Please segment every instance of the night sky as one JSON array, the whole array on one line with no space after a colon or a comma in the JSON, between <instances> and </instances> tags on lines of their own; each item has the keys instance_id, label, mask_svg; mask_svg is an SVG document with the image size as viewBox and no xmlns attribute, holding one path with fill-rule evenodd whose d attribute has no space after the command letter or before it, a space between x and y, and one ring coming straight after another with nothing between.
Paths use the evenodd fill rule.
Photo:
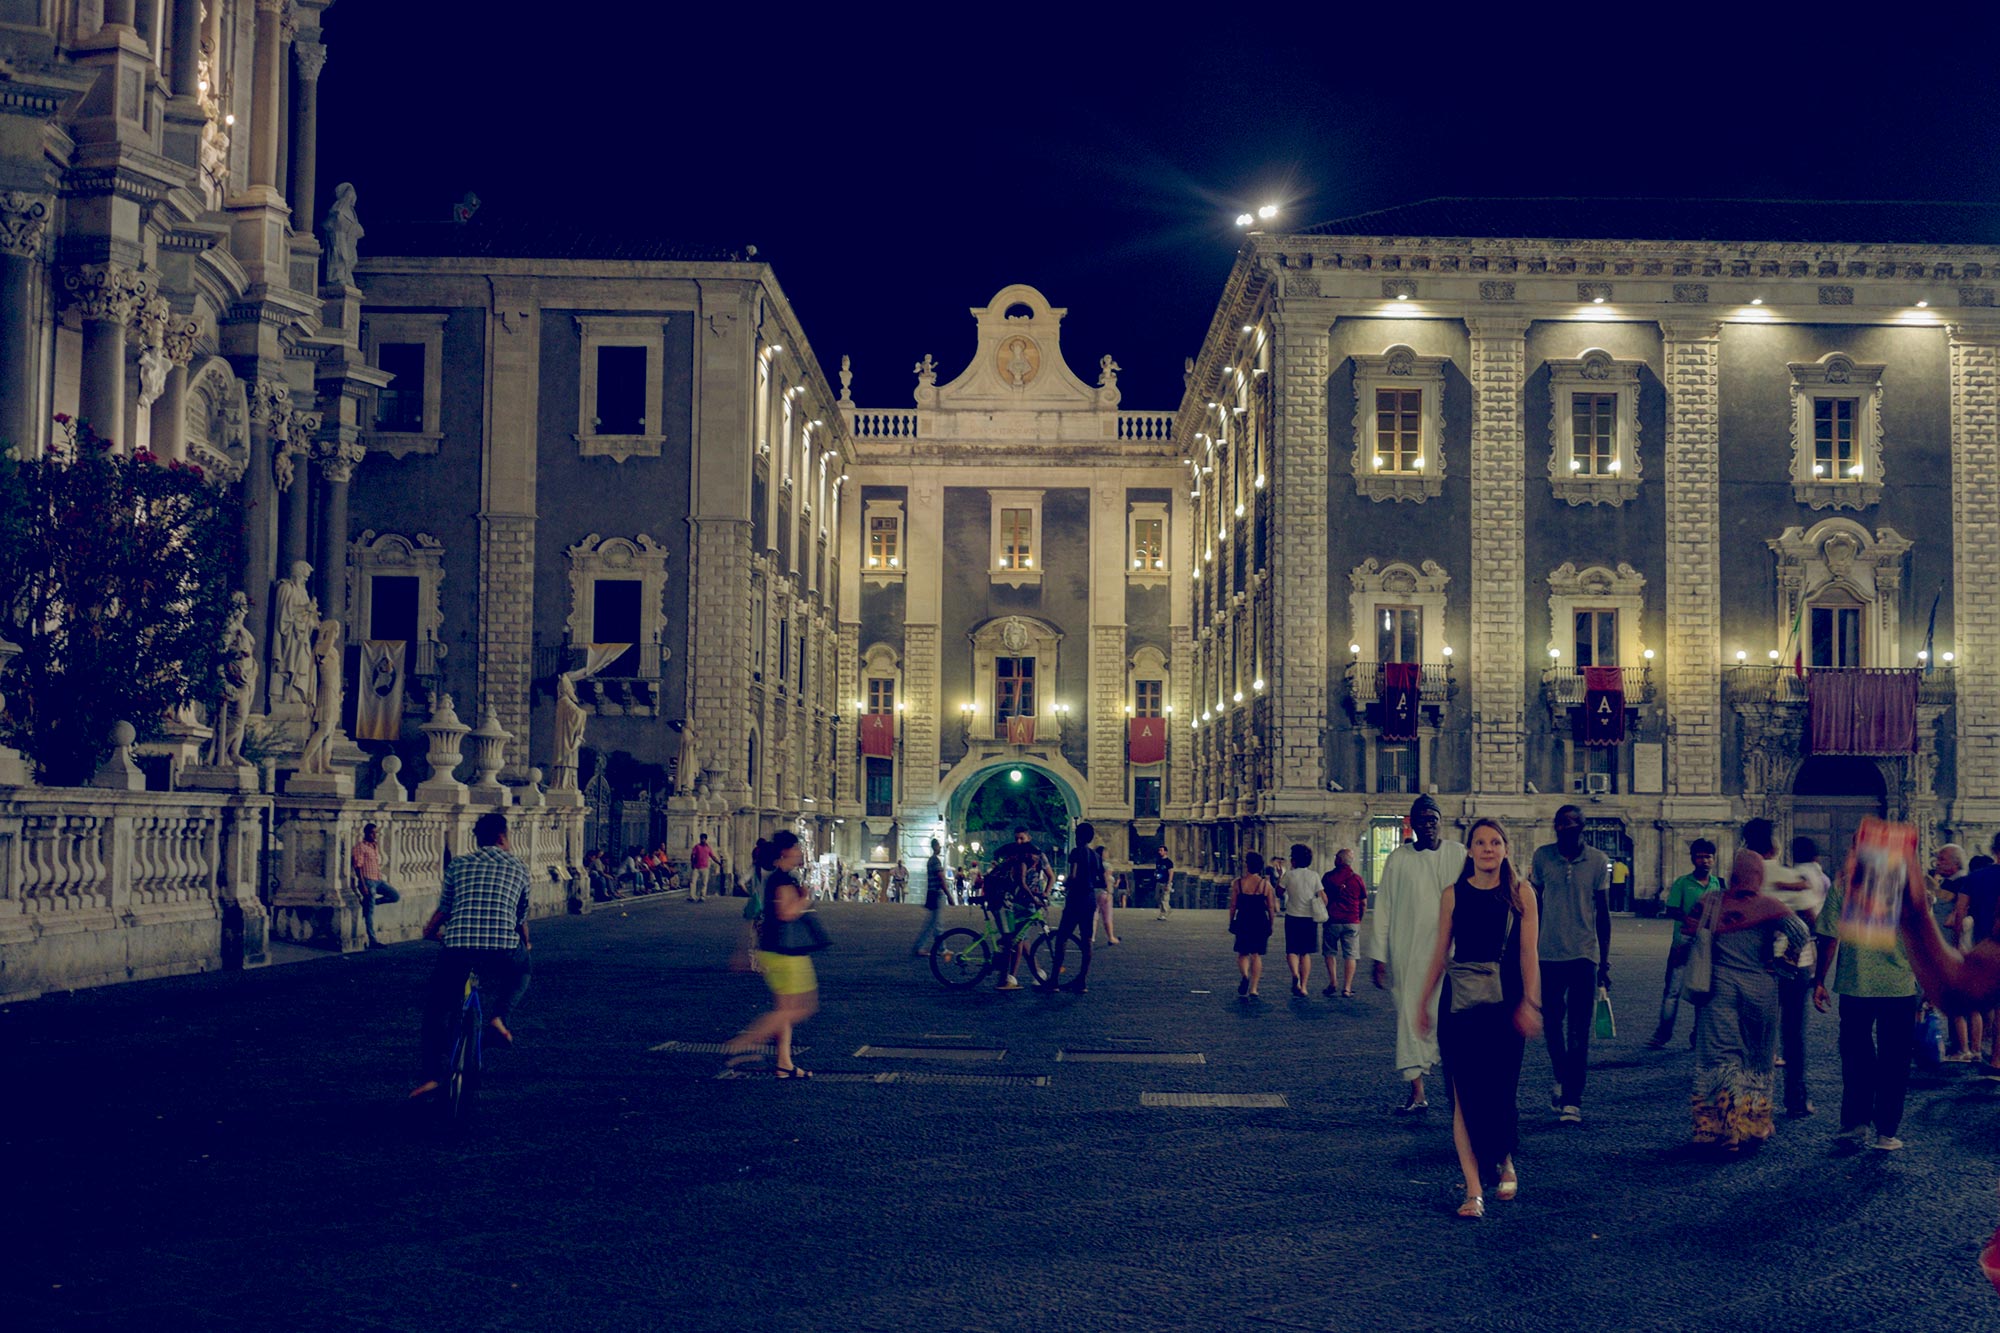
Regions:
<instances>
[{"instance_id":1,"label":"night sky","mask_svg":"<svg viewBox=\"0 0 2000 1333\"><path fill-rule=\"evenodd\" d=\"M322 199L340 179L356 182L362 219L441 218L467 189L495 216L557 219L696 242L753 243L774 266L829 374L850 353L862 406L908 407L915 360L928 351L952 377L972 352L971 307L1020 280L1067 308L1065 355L1088 383L1103 352L1118 357L1126 409L1170 409L1179 402L1181 359L1197 350L1237 243L1234 214L1273 199L1296 226L1440 195L1646 196L2000 201L2000 88L1990 56L2000 24L1990 7L1881 13L1864 20L1800 8L1769 29L1735 9L1645 6L1641 29L1596 6L1571 19L1552 9L1268 7L1152 8L1114 17L1043 6L938 7L908 13L832 5L800 18L792 6L708 5L692 18L683 6L597 5L481 6L410 0L338 0L325 19L330 56L322 82Z\"/></svg>"}]
</instances>

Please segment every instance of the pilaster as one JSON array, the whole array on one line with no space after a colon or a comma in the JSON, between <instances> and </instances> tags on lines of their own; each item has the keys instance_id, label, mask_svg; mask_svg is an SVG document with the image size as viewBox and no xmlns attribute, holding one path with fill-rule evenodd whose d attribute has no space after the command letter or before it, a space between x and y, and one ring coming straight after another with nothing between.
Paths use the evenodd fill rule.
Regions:
<instances>
[{"instance_id":1,"label":"pilaster","mask_svg":"<svg viewBox=\"0 0 2000 1333\"><path fill-rule=\"evenodd\" d=\"M1090 586L1089 686L1084 706L1085 764L1089 779L1088 813L1093 817L1122 818L1126 813L1123 711L1127 669L1125 606L1126 489L1122 480L1106 480L1092 486L1089 534Z\"/></svg>"},{"instance_id":2,"label":"pilaster","mask_svg":"<svg viewBox=\"0 0 2000 1333\"><path fill-rule=\"evenodd\" d=\"M1952 636L1956 658L1956 794L1951 821L1954 834L1972 850L1981 850L2000 825L2000 326L1957 324L1949 328L1953 583Z\"/></svg>"},{"instance_id":3,"label":"pilaster","mask_svg":"<svg viewBox=\"0 0 2000 1333\"><path fill-rule=\"evenodd\" d=\"M1322 794L1327 700L1326 624L1327 590L1326 530L1329 325L1325 318L1280 311L1273 315L1275 395L1272 477L1275 517L1273 551L1275 651L1271 674L1274 797L1317 798Z\"/></svg>"},{"instance_id":4,"label":"pilaster","mask_svg":"<svg viewBox=\"0 0 2000 1333\"><path fill-rule=\"evenodd\" d=\"M1472 396L1470 479L1471 542L1470 631L1473 790L1482 793L1521 793L1524 784L1525 594L1523 535L1525 521L1526 437L1523 396L1526 320L1517 316L1469 317Z\"/></svg>"},{"instance_id":5,"label":"pilaster","mask_svg":"<svg viewBox=\"0 0 2000 1333\"><path fill-rule=\"evenodd\" d=\"M1663 321L1667 403L1664 479L1666 490L1666 581L1665 704L1672 726L1667 742L1667 793L1683 797L1713 796L1722 792L1719 767L1722 734L1720 602L1716 594L1720 581L1719 484L1719 394L1720 324L1712 320Z\"/></svg>"},{"instance_id":6,"label":"pilaster","mask_svg":"<svg viewBox=\"0 0 2000 1333\"><path fill-rule=\"evenodd\" d=\"M532 650L535 516L487 512L479 515L480 534L477 698L488 701L504 730L520 738L529 735L529 701L533 671ZM524 774L526 766L517 759L506 771Z\"/></svg>"}]
</instances>

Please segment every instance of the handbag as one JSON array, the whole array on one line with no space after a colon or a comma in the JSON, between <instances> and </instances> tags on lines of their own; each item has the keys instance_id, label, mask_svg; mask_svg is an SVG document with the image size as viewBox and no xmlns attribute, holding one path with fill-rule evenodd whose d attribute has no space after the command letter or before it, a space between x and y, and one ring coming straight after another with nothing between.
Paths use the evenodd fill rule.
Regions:
<instances>
[{"instance_id":1,"label":"handbag","mask_svg":"<svg viewBox=\"0 0 2000 1333\"><path fill-rule=\"evenodd\" d=\"M808 911L789 921L783 922L779 936L777 952L794 956L811 954L828 948L833 942L814 912Z\"/></svg>"},{"instance_id":2,"label":"handbag","mask_svg":"<svg viewBox=\"0 0 2000 1333\"><path fill-rule=\"evenodd\" d=\"M1504 998L1500 961L1469 961L1451 963L1447 970L1451 991L1450 1012L1455 1013L1478 1006L1502 1003Z\"/></svg>"},{"instance_id":3,"label":"handbag","mask_svg":"<svg viewBox=\"0 0 2000 1333\"><path fill-rule=\"evenodd\" d=\"M1704 1003L1713 992L1713 950L1714 928L1721 901L1720 890L1708 895L1689 953L1684 973L1683 997L1694 1003Z\"/></svg>"},{"instance_id":4,"label":"handbag","mask_svg":"<svg viewBox=\"0 0 2000 1333\"><path fill-rule=\"evenodd\" d=\"M1313 919L1316 923L1325 923L1329 921L1329 913L1323 893L1314 896L1311 900Z\"/></svg>"},{"instance_id":5,"label":"handbag","mask_svg":"<svg viewBox=\"0 0 2000 1333\"><path fill-rule=\"evenodd\" d=\"M1594 1034L1597 1038L1608 1040L1616 1036L1615 1017L1610 996L1607 988L1600 986L1597 991L1593 1018Z\"/></svg>"}]
</instances>

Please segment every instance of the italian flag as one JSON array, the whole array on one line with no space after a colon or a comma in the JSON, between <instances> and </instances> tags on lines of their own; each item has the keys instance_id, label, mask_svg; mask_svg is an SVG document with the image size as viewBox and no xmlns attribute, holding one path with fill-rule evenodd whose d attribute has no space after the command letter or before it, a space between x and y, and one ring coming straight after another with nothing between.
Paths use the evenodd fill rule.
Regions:
<instances>
[{"instance_id":1,"label":"italian flag","mask_svg":"<svg viewBox=\"0 0 2000 1333\"><path fill-rule=\"evenodd\" d=\"M1788 647L1795 676L1803 678L1804 674L1802 625L1806 606L1805 598L1801 592L1798 602L1798 607L1790 633Z\"/></svg>"}]
</instances>

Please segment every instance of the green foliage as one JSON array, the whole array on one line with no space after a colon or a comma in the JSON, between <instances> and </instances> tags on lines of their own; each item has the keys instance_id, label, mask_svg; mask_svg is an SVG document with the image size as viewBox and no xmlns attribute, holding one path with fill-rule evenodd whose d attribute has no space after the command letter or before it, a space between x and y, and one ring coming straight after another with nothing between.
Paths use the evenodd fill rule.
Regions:
<instances>
[{"instance_id":1,"label":"green foliage","mask_svg":"<svg viewBox=\"0 0 2000 1333\"><path fill-rule=\"evenodd\" d=\"M1055 854L1069 846L1070 824L1068 809L1053 781L1037 768L1021 764L1022 783L1011 782L1011 769L997 770L983 781L967 806L962 836L980 839L989 853L1002 843L1012 841L1015 828L1028 828L1036 845L1046 853Z\"/></svg>"},{"instance_id":2,"label":"green foliage","mask_svg":"<svg viewBox=\"0 0 2000 1333\"><path fill-rule=\"evenodd\" d=\"M43 780L55 786L86 782L110 750L110 728L119 719L133 723L142 741L157 737L168 714L192 702L213 704L221 692L217 664L239 570L241 513L224 488L207 480L199 467L158 463L152 454L118 455L86 424L58 415L62 434L45 456L12 460L0 475L0 633L23 649L4 681L7 737L33 756Z\"/></svg>"}]
</instances>

